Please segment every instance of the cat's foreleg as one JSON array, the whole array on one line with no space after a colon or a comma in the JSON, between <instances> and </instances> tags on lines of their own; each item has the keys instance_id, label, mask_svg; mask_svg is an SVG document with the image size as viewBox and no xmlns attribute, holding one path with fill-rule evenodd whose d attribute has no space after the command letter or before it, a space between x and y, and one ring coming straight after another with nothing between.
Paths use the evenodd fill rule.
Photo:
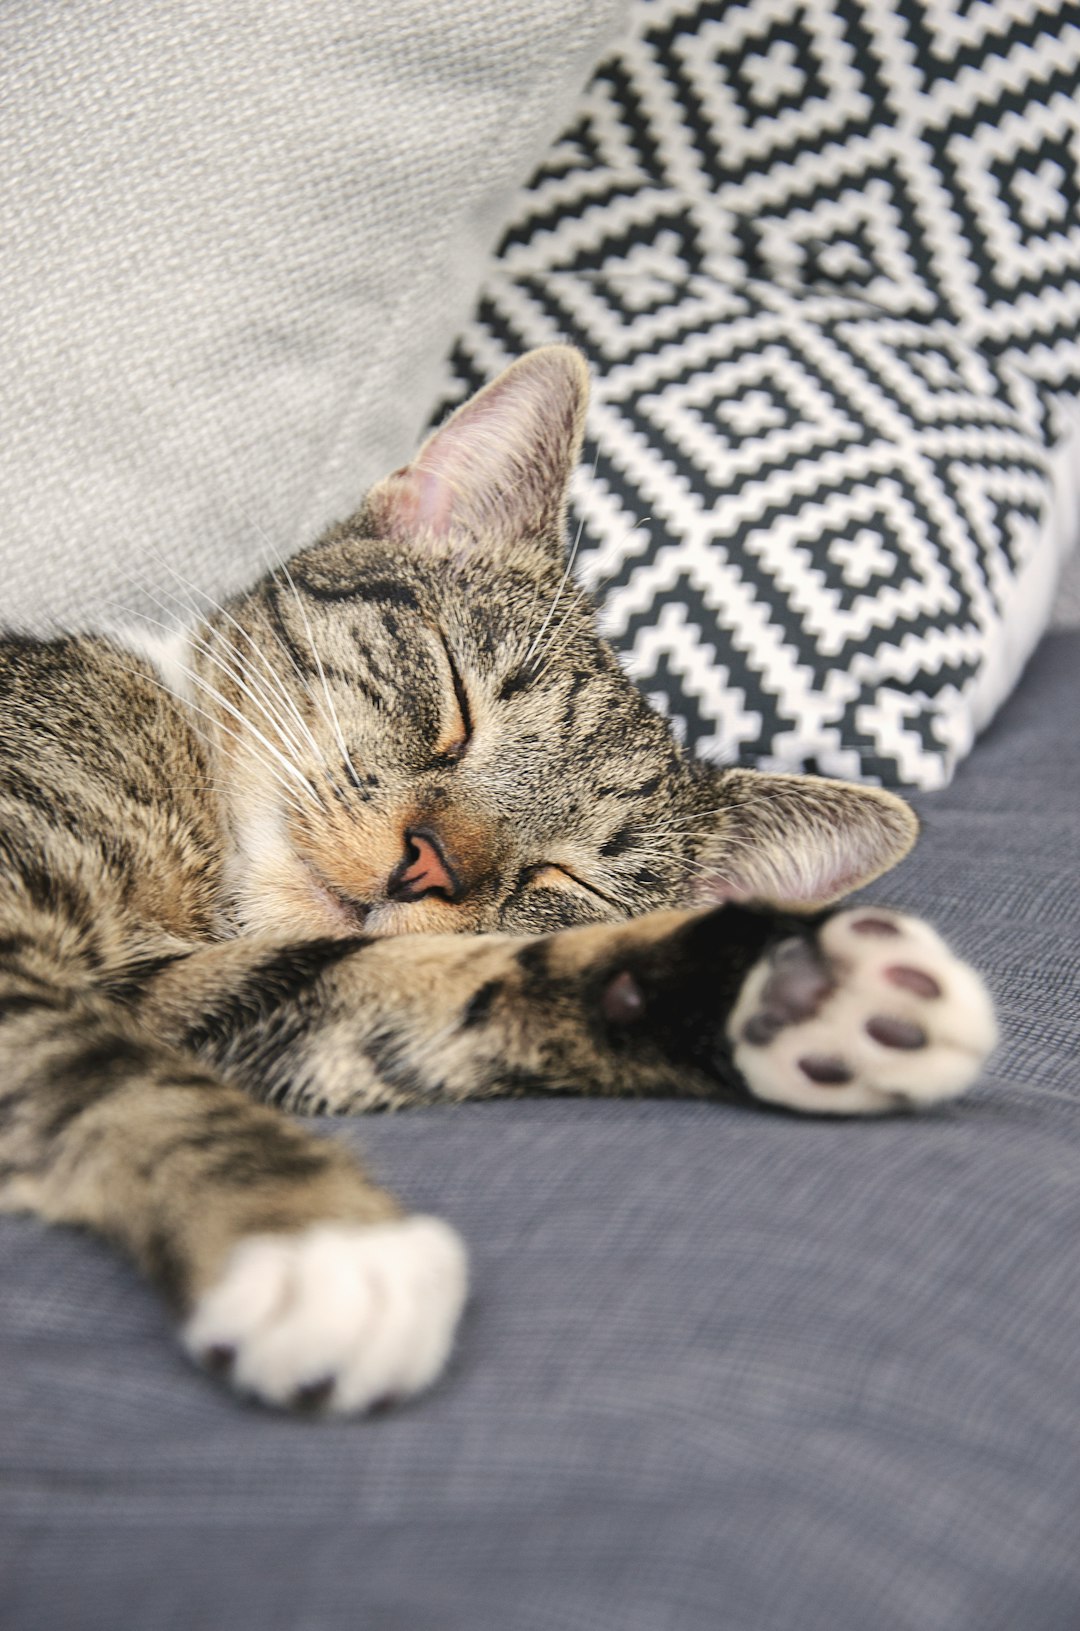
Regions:
<instances>
[{"instance_id":1,"label":"cat's foreleg","mask_svg":"<svg viewBox=\"0 0 1080 1631\"><path fill-rule=\"evenodd\" d=\"M992 1005L980 978L924 922L874 907L800 916L730 905L701 914L654 913L620 928L584 929L550 937L518 957L520 1005L537 1016L530 1064L544 1085L563 1087L574 1073L574 1031L582 1038L576 1079L584 1090L731 1097L813 1114L870 1114L921 1107L960 1094L973 1084L997 1037Z\"/></svg>"},{"instance_id":2,"label":"cat's foreleg","mask_svg":"<svg viewBox=\"0 0 1080 1631\"><path fill-rule=\"evenodd\" d=\"M294 1109L336 1112L524 1091L725 1096L815 1113L864 1114L925 1104L960 1093L973 1082L996 1037L992 1009L979 978L923 923L874 907L803 917L729 905L706 912L657 912L625 924L577 929L537 938L430 936L275 947L244 941L202 952L156 980L146 996L155 1020L255 1094Z\"/></svg>"},{"instance_id":3,"label":"cat's foreleg","mask_svg":"<svg viewBox=\"0 0 1080 1631\"><path fill-rule=\"evenodd\" d=\"M439 1220L405 1215L391 1196L371 1182L343 1148L253 1101L200 1062L164 1045L104 1003L60 991L24 974L0 978L0 1209L33 1211L48 1221L91 1228L123 1247L168 1299L180 1321L183 1342L198 1362L228 1377L238 1389L273 1404L357 1411L387 1397L407 1396L430 1383L445 1363L465 1294L465 1252L454 1233Z\"/></svg>"}]
</instances>

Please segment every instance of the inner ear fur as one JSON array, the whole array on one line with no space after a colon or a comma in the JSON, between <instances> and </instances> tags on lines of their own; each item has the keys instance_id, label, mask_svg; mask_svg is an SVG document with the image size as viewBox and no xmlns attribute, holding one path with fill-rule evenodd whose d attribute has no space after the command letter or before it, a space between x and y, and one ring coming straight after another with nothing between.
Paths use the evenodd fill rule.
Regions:
<instances>
[{"instance_id":1,"label":"inner ear fur","mask_svg":"<svg viewBox=\"0 0 1080 1631\"><path fill-rule=\"evenodd\" d=\"M920 829L914 811L899 796L881 789L824 778L736 769L717 773L714 784L715 829L698 861L705 869L692 887L694 904L756 899L773 904L807 909L830 904L891 869L911 850Z\"/></svg>"},{"instance_id":2,"label":"inner ear fur","mask_svg":"<svg viewBox=\"0 0 1080 1631\"><path fill-rule=\"evenodd\" d=\"M459 548L515 543L538 543L562 557L568 484L580 457L589 391L588 369L582 355L570 346L552 345L525 354L462 406L424 442L413 461L378 484L368 496L362 513L369 534L420 547L450 543Z\"/></svg>"}]
</instances>

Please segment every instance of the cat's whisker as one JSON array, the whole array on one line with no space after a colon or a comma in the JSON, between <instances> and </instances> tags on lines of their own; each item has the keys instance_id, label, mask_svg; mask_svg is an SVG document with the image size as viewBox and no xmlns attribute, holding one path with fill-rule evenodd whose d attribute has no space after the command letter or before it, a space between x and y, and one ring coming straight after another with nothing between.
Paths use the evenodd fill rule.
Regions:
<instances>
[{"instance_id":1,"label":"cat's whisker","mask_svg":"<svg viewBox=\"0 0 1080 1631\"><path fill-rule=\"evenodd\" d=\"M187 589L191 595L200 595L215 615L226 621L246 641L262 664L319 760L325 765L325 759L320 745L301 715L275 667L249 632L216 598L189 581L161 556L162 563L181 586ZM176 596L170 596L201 624L208 622L206 606L199 607L193 599L185 601ZM282 641L276 640L306 692L312 694L306 680Z\"/></svg>"},{"instance_id":2,"label":"cat's whisker","mask_svg":"<svg viewBox=\"0 0 1080 1631\"><path fill-rule=\"evenodd\" d=\"M635 533L645 527L654 518L650 515L638 519L620 535L612 537L597 550L591 564L589 576L592 580L588 591L599 596L603 591L603 585L611 576L614 570L622 561L624 548Z\"/></svg>"},{"instance_id":3,"label":"cat's whisker","mask_svg":"<svg viewBox=\"0 0 1080 1631\"><path fill-rule=\"evenodd\" d=\"M345 764L355 783L359 786L361 779L351 759L333 702L323 666L302 599L286 563L282 562L281 568L291 589L304 624L305 631L321 682L334 733Z\"/></svg>"},{"instance_id":4,"label":"cat's whisker","mask_svg":"<svg viewBox=\"0 0 1080 1631\"><path fill-rule=\"evenodd\" d=\"M718 883L726 884L733 889L738 888L736 881L721 871L717 866L687 858L676 857L669 851L657 851L641 848L631 848L622 852L623 855L641 855L647 859L660 860L670 862L674 859L678 860L678 865L690 873ZM736 843L732 848L739 848Z\"/></svg>"},{"instance_id":5,"label":"cat's whisker","mask_svg":"<svg viewBox=\"0 0 1080 1631\"><path fill-rule=\"evenodd\" d=\"M705 826L697 830L680 827L675 822L662 827L652 826L641 836L661 846L670 841L673 847L687 842L712 840L722 847L722 853L734 858L743 853L753 856L760 853L760 843L744 835L733 833L719 833L712 826ZM712 876L720 877L714 863L696 863ZM665 853L670 857L676 852L674 847L658 853ZM720 806L715 813L725 810L729 806Z\"/></svg>"},{"instance_id":6,"label":"cat's whisker","mask_svg":"<svg viewBox=\"0 0 1080 1631\"><path fill-rule=\"evenodd\" d=\"M697 828L688 824L675 826L665 830L682 839L714 839L723 844L725 848L735 848L747 841L751 849L760 849L760 840L745 840L737 833L727 830L719 829L707 819L712 814L735 814L754 808L768 810L776 817L776 808L766 799L754 800L740 800L737 806L721 806L717 812L702 812L698 819L705 823Z\"/></svg>"},{"instance_id":7,"label":"cat's whisker","mask_svg":"<svg viewBox=\"0 0 1080 1631\"><path fill-rule=\"evenodd\" d=\"M535 615L538 603L540 599L542 584L538 582L534 592L532 601L530 606L529 615L526 626L531 624ZM595 478L598 466L599 456L599 446L593 461L592 475ZM582 515L580 522L577 536L579 541L584 524L584 515ZM531 653L526 656L525 660L521 666L524 670L528 665L528 658ZM572 560L570 564L572 566Z\"/></svg>"},{"instance_id":8,"label":"cat's whisker","mask_svg":"<svg viewBox=\"0 0 1080 1631\"><path fill-rule=\"evenodd\" d=\"M195 592L203 595L214 615L212 621L206 607L200 607L177 596L170 596L235 655L244 675L252 679L258 677L263 694L267 694L265 683L219 625L217 618L231 625L252 650L275 689L271 695L275 701L279 697L315 756L331 789L337 793L339 785L329 766L322 746L301 713L274 663L248 630L219 602L210 593L191 587ZM334 727L315 692L283 640L271 630L271 635L302 690L311 701L315 710L333 732ZM188 582L170 566L173 575L182 585ZM267 566L268 575L274 576L273 566Z\"/></svg>"},{"instance_id":9,"label":"cat's whisker","mask_svg":"<svg viewBox=\"0 0 1080 1631\"><path fill-rule=\"evenodd\" d=\"M266 737L240 710L235 708L217 689L192 672L189 676L194 684L222 707L251 735L260 743L284 769L316 809L322 807L317 791L305 775L283 754Z\"/></svg>"},{"instance_id":10,"label":"cat's whisker","mask_svg":"<svg viewBox=\"0 0 1080 1631\"><path fill-rule=\"evenodd\" d=\"M209 644L190 632L186 637L190 644L203 652L207 659L238 686L250 699L277 732L286 748L299 760L302 749L301 744L288 728L285 718L258 696L247 682L245 675L253 680L257 678L246 665L237 649L227 640L222 641L236 658L240 668L240 672L217 656ZM140 614L143 622L163 630L167 633L173 632L168 625L145 614ZM178 664L184 673L190 672Z\"/></svg>"},{"instance_id":11,"label":"cat's whisker","mask_svg":"<svg viewBox=\"0 0 1080 1631\"><path fill-rule=\"evenodd\" d=\"M310 700L314 709L335 736L333 723L306 674L301 669L294 656L280 636L274 634L274 638L303 692ZM276 588L282 589L276 575L277 567L269 569L268 575L273 579ZM325 765L325 757L320 750L320 754ZM329 776L329 766L327 772Z\"/></svg>"},{"instance_id":12,"label":"cat's whisker","mask_svg":"<svg viewBox=\"0 0 1080 1631\"><path fill-rule=\"evenodd\" d=\"M325 761L318 743L293 707L292 712L304 734L298 738L292 728L289 715L280 712L276 694L269 691L261 677L246 661L236 646L223 635L219 629L213 629L214 636L233 656L237 665L235 669L214 656L209 646L203 645L208 657L238 684L267 718L272 722L284 741L288 744L299 763L305 748L304 736L314 751L321 766ZM260 695L256 695L251 686L257 686ZM283 693L286 701L292 701Z\"/></svg>"},{"instance_id":13,"label":"cat's whisker","mask_svg":"<svg viewBox=\"0 0 1080 1631\"><path fill-rule=\"evenodd\" d=\"M273 683L280 698L287 708L306 739L319 758L323 758L321 747L297 707L276 668L251 634L225 607L215 606L215 614L226 621L237 631L250 647ZM216 638L227 644L249 673L251 668L232 640L228 640L221 628L214 624L213 633Z\"/></svg>"},{"instance_id":14,"label":"cat's whisker","mask_svg":"<svg viewBox=\"0 0 1080 1631\"><path fill-rule=\"evenodd\" d=\"M557 655L559 638L573 610L573 602L557 626L540 655L544 660L542 668L538 665L535 678L541 679ZM569 565L572 569L580 542L584 525L584 513L579 523L579 527ZM628 537L653 518L650 516L636 522L628 535ZM596 467L594 463L594 476Z\"/></svg>"},{"instance_id":15,"label":"cat's whisker","mask_svg":"<svg viewBox=\"0 0 1080 1631\"><path fill-rule=\"evenodd\" d=\"M166 617L175 619L176 613L131 573L119 567L119 574L140 594L151 600ZM193 609L181 598L164 588L163 592L169 599L182 608L184 614L183 621L178 621L168 625L170 632L180 634L188 625L192 617L201 615L198 611ZM124 615L126 619L132 622L143 620L146 614L141 611L127 606L113 597L105 602Z\"/></svg>"},{"instance_id":16,"label":"cat's whisker","mask_svg":"<svg viewBox=\"0 0 1080 1631\"><path fill-rule=\"evenodd\" d=\"M319 801L316 791L301 770L266 737L251 720L214 686L196 671L188 668L182 664L176 664L177 668L188 680L219 705L259 742L262 747L277 761L294 780L313 803L318 807Z\"/></svg>"},{"instance_id":17,"label":"cat's whisker","mask_svg":"<svg viewBox=\"0 0 1080 1631\"><path fill-rule=\"evenodd\" d=\"M277 573L279 569L285 572L304 621L309 643L315 649L307 619L295 585L280 554L258 520L232 497L228 501L241 519L257 533L264 546L264 571L279 588ZM274 634L274 638L302 688L335 736L343 750L344 758L354 781L358 780L357 773L342 742L336 713L328 693L326 698L330 711L329 716L322 707L314 689L280 635ZM317 748L331 786L337 791L337 783L326 762L321 750ZM229 616L221 607L222 615ZM327 684L323 675L324 691Z\"/></svg>"},{"instance_id":18,"label":"cat's whisker","mask_svg":"<svg viewBox=\"0 0 1080 1631\"><path fill-rule=\"evenodd\" d=\"M767 798L755 797L745 798L740 796L737 804L727 803L701 810L697 810L681 818L667 818L664 831L687 827L690 823L706 821L711 817L731 812L735 809L758 808L767 808L771 801ZM709 828L703 828L702 832L709 832Z\"/></svg>"},{"instance_id":19,"label":"cat's whisker","mask_svg":"<svg viewBox=\"0 0 1080 1631\"><path fill-rule=\"evenodd\" d=\"M179 632L188 632L192 624L207 626L210 611L229 622L248 643L260 658L272 679L281 687L280 678L249 633L210 592L195 584L181 573L158 551L151 551L186 593L182 596L167 590L162 591L185 613L185 628ZM295 708L287 692L282 688L283 699ZM151 593L150 598L164 610L162 603ZM142 593L150 593L143 588ZM317 746L312 737L313 746Z\"/></svg>"},{"instance_id":20,"label":"cat's whisker","mask_svg":"<svg viewBox=\"0 0 1080 1631\"><path fill-rule=\"evenodd\" d=\"M195 594L202 596L204 592L181 575L161 551L150 545L148 552L180 585L187 592L182 597L162 586L162 593L182 609L185 628L192 620L201 620L205 615L205 609L194 599ZM131 573L125 571L123 575L138 592L155 601L161 609L165 609L155 595Z\"/></svg>"},{"instance_id":21,"label":"cat's whisker","mask_svg":"<svg viewBox=\"0 0 1080 1631\"><path fill-rule=\"evenodd\" d=\"M584 527L584 514L581 518L573 546L550 608L521 665L523 670L528 670L534 655L553 617L566 584L570 578L579 547Z\"/></svg>"},{"instance_id":22,"label":"cat's whisker","mask_svg":"<svg viewBox=\"0 0 1080 1631\"><path fill-rule=\"evenodd\" d=\"M284 800L302 817L306 812L293 793L290 785L271 764L252 748L249 740L232 729L190 699L179 694L162 680L142 669L130 667L121 663L117 665L123 672L142 681L148 681L178 704L188 714L197 715L235 741L262 764L264 769L280 784ZM213 740L210 734L192 720L192 727L209 748L213 748Z\"/></svg>"},{"instance_id":23,"label":"cat's whisker","mask_svg":"<svg viewBox=\"0 0 1080 1631\"><path fill-rule=\"evenodd\" d=\"M300 754L300 746L295 737L290 736L289 732L282 724L281 718L264 704L257 696L253 695L243 679L230 667L219 659L209 647L206 641L202 641L194 634L189 633L183 638L188 638L190 643L194 646L199 646L206 654L207 658L232 679L251 699L272 725L279 735L287 748L293 754L297 755L297 760L299 760ZM142 612L142 619L147 623L152 623L168 633L172 632L165 623L161 623L155 618L150 618ZM191 678L191 674L180 664L176 664L182 672ZM242 671L249 675L251 674L251 670L246 668L246 664ZM228 649L235 651L231 644L227 642ZM241 662L241 655L236 652L237 656L237 661ZM152 599L157 599L157 597L152 597ZM157 602L159 606L161 602Z\"/></svg>"},{"instance_id":24,"label":"cat's whisker","mask_svg":"<svg viewBox=\"0 0 1080 1631\"><path fill-rule=\"evenodd\" d=\"M647 860L657 861L670 865L675 861L681 868L707 876L715 876L715 869L702 863L685 858L680 858L671 851L653 850L638 848L631 848L620 852L625 856L633 855L642 857Z\"/></svg>"},{"instance_id":25,"label":"cat's whisker","mask_svg":"<svg viewBox=\"0 0 1080 1631\"><path fill-rule=\"evenodd\" d=\"M741 835L731 834L717 835L714 829L706 828L698 832L683 832L676 835L680 842L697 839L706 841L712 838L722 845L723 853L733 855L742 852L755 854L760 852L760 844L752 841Z\"/></svg>"},{"instance_id":26,"label":"cat's whisker","mask_svg":"<svg viewBox=\"0 0 1080 1631\"><path fill-rule=\"evenodd\" d=\"M543 651L540 655L543 660L542 666L537 666L534 670L534 683L542 678L548 671L553 661L559 654L558 642L564 628L574 609L574 603L571 602L559 623L548 640Z\"/></svg>"}]
</instances>

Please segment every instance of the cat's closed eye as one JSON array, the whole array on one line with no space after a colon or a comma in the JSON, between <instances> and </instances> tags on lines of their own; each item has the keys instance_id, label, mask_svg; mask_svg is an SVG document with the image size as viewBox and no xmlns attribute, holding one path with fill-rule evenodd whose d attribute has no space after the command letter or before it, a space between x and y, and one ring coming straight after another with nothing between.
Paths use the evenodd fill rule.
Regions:
<instances>
[{"instance_id":1,"label":"cat's closed eye","mask_svg":"<svg viewBox=\"0 0 1080 1631\"><path fill-rule=\"evenodd\" d=\"M456 761L464 755L472 739L473 733L473 719L466 687L449 643L440 631L439 640L449 676L454 703L453 708L447 711L435 750L435 757L441 761Z\"/></svg>"},{"instance_id":2,"label":"cat's closed eye","mask_svg":"<svg viewBox=\"0 0 1080 1631\"><path fill-rule=\"evenodd\" d=\"M525 867L519 875L518 890L533 887L565 890L567 884L601 901L608 906L618 910L618 904L598 888L564 865L554 862L542 862Z\"/></svg>"}]
</instances>

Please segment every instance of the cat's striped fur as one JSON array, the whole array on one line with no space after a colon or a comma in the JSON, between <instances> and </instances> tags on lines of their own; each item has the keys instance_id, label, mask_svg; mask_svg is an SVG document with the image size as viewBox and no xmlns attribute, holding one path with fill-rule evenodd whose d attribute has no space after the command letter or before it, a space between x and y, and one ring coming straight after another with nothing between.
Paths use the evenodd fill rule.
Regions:
<instances>
[{"instance_id":1,"label":"cat's striped fur","mask_svg":"<svg viewBox=\"0 0 1080 1631\"><path fill-rule=\"evenodd\" d=\"M337 1112L524 1091L737 1094L820 1110L866 1111L961 1090L993 1036L980 986L928 932L901 919L713 905L757 897L813 910L898 860L916 832L907 807L887 794L825 782L707 770L688 761L595 634L589 605L564 572L565 489L580 448L587 382L577 354L555 347L523 359L449 421L411 464L375 489L358 515L193 628L163 664L108 638L7 639L0 648L0 1203L100 1231L126 1249L177 1308L193 1353L262 1398L351 1409L426 1385L442 1366L465 1293L461 1244L436 1220L408 1219L335 1142L316 1138L282 1110ZM884 1007L893 1029L866 1062L868 1022Z\"/></svg>"}]
</instances>

